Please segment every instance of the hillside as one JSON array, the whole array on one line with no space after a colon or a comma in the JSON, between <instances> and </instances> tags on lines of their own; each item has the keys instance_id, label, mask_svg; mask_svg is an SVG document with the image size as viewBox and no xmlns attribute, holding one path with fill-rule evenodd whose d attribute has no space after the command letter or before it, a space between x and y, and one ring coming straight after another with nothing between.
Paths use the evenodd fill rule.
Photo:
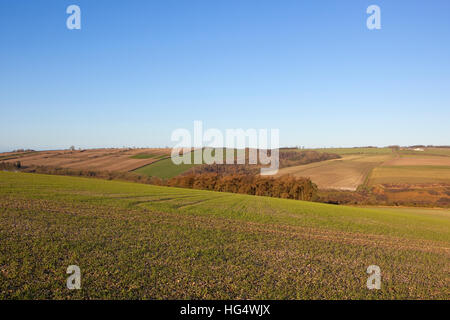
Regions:
<instances>
[{"instance_id":1,"label":"hillside","mask_svg":"<svg viewBox=\"0 0 450 320\"><path fill-rule=\"evenodd\" d=\"M298 177L309 177L321 189L349 190L354 191L363 185L372 186L379 184L402 184L437 183L450 184L450 148L425 147L421 148L368 148L284 149L280 149L280 169L277 176L289 174ZM158 148L148 149L143 149L121 148L123 149L96 149L13 152L0 154L0 162L14 163L20 161L22 166L45 166L100 171L130 172L167 179L190 171L201 174L203 166L193 164L193 153L191 153L192 164L175 165L170 158L171 150ZM309 161L293 157L294 154L304 155L308 153L313 153L313 157ZM253 165L251 169L258 170L258 166ZM317 155L329 155L322 159ZM342 157L337 159L331 156Z\"/></svg>"},{"instance_id":2,"label":"hillside","mask_svg":"<svg viewBox=\"0 0 450 320\"><path fill-rule=\"evenodd\" d=\"M0 172L0 234L2 253L0 257L0 298L48 298L69 299L73 298L224 299L391 299L396 298L417 299L450 298L446 278L449 272L450 226L450 211L437 209L394 209L378 208L368 209L244 195L154 186L94 179L7 172ZM68 292L66 288L66 267L72 264L80 265L82 275L82 289ZM382 274L382 288L378 292L366 289L367 267L374 264L380 266Z\"/></svg>"},{"instance_id":3,"label":"hillside","mask_svg":"<svg viewBox=\"0 0 450 320\"><path fill-rule=\"evenodd\" d=\"M341 155L342 159L331 160L305 165L295 166L279 170L278 176L289 174L296 176L308 177L322 189L348 190L355 191L361 186L372 187L376 185L395 184L409 185L426 184L441 184L450 185L450 148L433 148L420 148L418 152L411 148L401 148L397 150L388 148L340 148L314 149L318 151L324 151Z\"/></svg>"},{"instance_id":4,"label":"hillside","mask_svg":"<svg viewBox=\"0 0 450 320\"><path fill-rule=\"evenodd\" d=\"M101 149L69 150L58 150L27 152L16 152L0 154L0 161L12 163L20 161L23 166L48 166L65 168L70 169L76 169L93 170L127 172L144 166L170 156L171 149L153 148L142 148L138 149L124 148L103 148Z\"/></svg>"},{"instance_id":5,"label":"hillside","mask_svg":"<svg viewBox=\"0 0 450 320\"><path fill-rule=\"evenodd\" d=\"M289 175L299 179L309 178L319 189L318 196L312 198L324 203L355 205L379 205L429 207L450 207L450 148L442 147L405 147L377 148L373 147L353 148L302 149L292 148L280 149L280 168L275 178ZM167 181L194 174L195 185L203 185L203 189L223 191L212 186L204 183L211 178L203 174L213 173L223 176L243 175L250 176L258 175L262 165L234 164L224 165L188 164L175 165L170 157L170 149L97 149L83 150L35 151L13 152L0 154L0 167L16 166L16 169L29 172L72 175L79 176L95 176L107 179L122 179L162 185L186 187L184 183L171 183ZM189 154L193 163L194 151ZM251 186L252 191L247 194L256 194ZM245 154L246 160L248 156L248 149Z\"/></svg>"}]
</instances>

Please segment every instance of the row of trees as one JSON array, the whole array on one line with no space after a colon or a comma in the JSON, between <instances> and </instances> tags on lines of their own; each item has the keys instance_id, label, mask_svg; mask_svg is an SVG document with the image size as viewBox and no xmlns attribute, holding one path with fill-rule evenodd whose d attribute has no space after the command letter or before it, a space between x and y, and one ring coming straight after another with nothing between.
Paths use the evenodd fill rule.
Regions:
<instances>
[{"instance_id":1,"label":"row of trees","mask_svg":"<svg viewBox=\"0 0 450 320\"><path fill-rule=\"evenodd\" d=\"M256 175L260 173L260 165L240 164L212 164L208 165L204 164L202 165L194 166L184 173L183 172L182 176L195 174L198 175L210 173L214 173L220 175L233 175L237 174L244 175Z\"/></svg>"},{"instance_id":2,"label":"row of trees","mask_svg":"<svg viewBox=\"0 0 450 320\"><path fill-rule=\"evenodd\" d=\"M199 189L226 192L239 193L253 195L275 197L308 201L315 200L317 192L317 186L311 182L310 178L297 178L290 176L274 177L240 174L223 175L215 173L205 173L201 174L191 174L175 177L167 181L168 186Z\"/></svg>"}]
</instances>

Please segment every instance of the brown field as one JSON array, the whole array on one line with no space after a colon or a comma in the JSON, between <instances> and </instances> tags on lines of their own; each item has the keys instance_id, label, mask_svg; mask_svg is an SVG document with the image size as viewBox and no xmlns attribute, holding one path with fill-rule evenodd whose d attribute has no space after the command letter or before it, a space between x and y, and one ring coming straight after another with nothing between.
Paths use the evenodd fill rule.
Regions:
<instances>
[{"instance_id":1,"label":"brown field","mask_svg":"<svg viewBox=\"0 0 450 320\"><path fill-rule=\"evenodd\" d=\"M376 168L372 171L368 180L368 185L383 184L410 184L433 183L450 183L450 166L439 166L423 165L419 166L409 165L404 165L402 166L381 166Z\"/></svg>"},{"instance_id":2,"label":"brown field","mask_svg":"<svg viewBox=\"0 0 450 320\"><path fill-rule=\"evenodd\" d=\"M450 166L450 157L444 157L440 156L432 157L408 156L410 157L401 156L403 157L396 158L385 162L382 166Z\"/></svg>"},{"instance_id":3,"label":"brown field","mask_svg":"<svg viewBox=\"0 0 450 320\"><path fill-rule=\"evenodd\" d=\"M99 149L77 150L75 151L67 150L44 151L27 154L18 154L14 157L9 158L4 162L15 162L20 161L23 166L51 166L74 169L100 170L103 171L117 171L124 172L131 171L159 160L156 156L161 156L165 155L170 156L171 149L166 148L164 149L149 148L143 149ZM140 154L147 154L156 155L145 159L135 159L130 157ZM12 154L10 153L5 153L0 156Z\"/></svg>"},{"instance_id":4,"label":"brown field","mask_svg":"<svg viewBox=\"0 0 450 320\"><path fill-rule=\"evenodd\" d=\"M363 184L367 176L371 170L385 161L390 159L392 155L367 155L363 156L357 155L348 155L350 156L345 156L341 159L331 160L305 165L286 168L279 170L278 175L290 174L299 177L308 177L321 189L330 189L349 190L353 191L357 189L359 185Z\"/></svg>"},{"instance_id":5,"label":"brown field","mask_svg":"<svg viewBox=\"0 0 450 320\"><path fill-rule=\"evenodd\" d=\"M381 166L374 168L367 180L367 185L386 184L408 184L412 185L423 184L446 184L450 183L450 157L446 156L447 149L431 148L427 148L422 152L418 151L402 150L392 159L384 162Z\"/></svg>"}]
</instances>

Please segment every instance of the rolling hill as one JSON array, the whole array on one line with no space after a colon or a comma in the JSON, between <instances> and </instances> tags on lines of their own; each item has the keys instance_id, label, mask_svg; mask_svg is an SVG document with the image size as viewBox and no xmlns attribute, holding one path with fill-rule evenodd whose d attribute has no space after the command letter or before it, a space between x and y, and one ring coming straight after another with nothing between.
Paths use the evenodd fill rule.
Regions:
<instances>
[{"instance_id":1,"label":"rolling hill","mask_svg":"<svg viewBox=\"0 0 450 320\"><path fill-rule=\"evenodd\" d=\"M445 184L450 185L450 148L423 148L423 151L415 151L411 148L405 148L398 150L387 148L331 148L327 149L314 149L318 151L324 151L341 155L343 159L337 159L280 169L277 176L288 174L295 176L308 177L322 189L348 190L353 191L364 185L370 187L380 184L406 184L410 185L421 184Z\"/></svg>"},{"instance_id":2,"label":"rolling hill","mask_svg":"<svg viewBox=\"0 0 450 320\"><path fill-rule=\"evenodd\" d=\"M0 172L0 236L2 253L0 257L0 298L83 299L114 298L171 299L449 299L448 283L450 238L450 211L441 209L424 209L364 208L337 206L299 201L197 190L163 187L85 178L6 172ZM81 266L82 290L67 291L66 286L66 267L73 264ZM382 274L382 290L366 289L367 267L374 264L380 266Z\"/></svg>"}]
</instances>

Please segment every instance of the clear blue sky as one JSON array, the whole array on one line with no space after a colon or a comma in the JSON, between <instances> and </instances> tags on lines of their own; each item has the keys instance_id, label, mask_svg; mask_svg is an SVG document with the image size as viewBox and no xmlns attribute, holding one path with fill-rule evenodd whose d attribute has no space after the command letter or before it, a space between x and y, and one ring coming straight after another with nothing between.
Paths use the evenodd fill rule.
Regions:
<instances>
[{"instance_id":1,"label":"clear blue sky","mask_svg":"<svg viewBox=\"0 0 450 320\"><path fill-rule=\"evenodd\" d=\"M326 1L274 0L154 1L0 0L0 151L22 148L45 149L76 147L171 146L170 135L175 128L192 129L194 120L203 120L205 128L280 128L281 145L302 145L311 147L410 144L450 144L450 0L417 1L343 0ZM74 3L81 7L82 30L66 29L66 7ZM368 30L366 9L371 3L381 6L381 30Z\"/></svg>"}]
</instances>

